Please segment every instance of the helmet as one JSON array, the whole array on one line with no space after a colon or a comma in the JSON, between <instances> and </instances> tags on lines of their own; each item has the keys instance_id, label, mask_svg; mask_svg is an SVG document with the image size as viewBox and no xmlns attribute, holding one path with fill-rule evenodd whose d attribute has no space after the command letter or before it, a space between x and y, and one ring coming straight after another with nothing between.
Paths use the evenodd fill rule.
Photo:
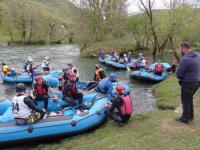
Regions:
<instances>
[{"instance_id":1,"label":"helmet","mask_svg":"<svg viewBox=\"0 0 200 150\"><path fill-rule=\"evenodd\" d=\"M45 56L44 59L47 60L50 58L47 56Z\"/></svg>"},{"instance_id":2,"label":"helmet","mask_svg":"<svg viewBox=\"0 0 200 150\"><path fill-rule=\"evenodd\" d=\"M37 76L36 78L35 76L35 81L38 82L43 79L42 76Z\"/></svg>"},{"instance_id":3,"label":"helmet","mask_svg":"<svg viewBox=\"0 0 200 150\"><path fill-rule=\"evenodd\" d=\"M18 83L16 86L16 92L21 92L26 91L26 88L24 83Z\"/></svg>"},{"instance_id":4,"label":"helmet","mask_svg":"<svg viewBox=\"0 0 200 150\"><path fill-rule=\"evenodd\" d=\"M29 62L33 62L33 60L31 56L28 56L27 59Z\"/></svg>"},{"instance_id":5,"label":"helmet","mask_svg":"<svg viewBox=\"0 0 200 150\"><path fill-rule=\"evenodd\" d=\"M124 89L124 87L119 85L117 86L116 87L116 91L118 94L122 94Z\"/></svg>"},{"instance_id":6,"label":"helmet","mask_svg":"<svg viewBox=\"0 0 200 150\"><path fill-rule=\"evenodd\" d=\"M112 73L109 75L109 78L112 80L116 80L117 76L116 74Z\"/></svg>"},{"instance_id":7,"label":"helmet","mask_svg":"<svg viewBox=\"0 0 200 150\"><path fill-rule=\"evenodd\" d=\"M64 72L70 70L67 68L63 68L62 71Z\"/></svg>"},{"instance_id":8,"label":"helmet","mask_svg":"<svg viewBox=\"0 0 200 150\"><path fill-rule=\"evenodd\" d=\"M2 66L5 66L7 64L3 63L2 62Z\"/></svg>"},{"instance_id":9,"label":"helmet","mask_svg":"<svg viewBox=\"0 0 200 150\"><path fill-rule=\"evenodd\" d=\"M69 77L72 78L76 77L76 74L75 73L71 73L70 72Z\"/></svg>"},{"instance_id":10,"label":"helmet","mask_svg":"<svg viewBox=\"0 0 200 150\"><path fill-rule=\"evenodd\" d=\"M138 54L141 56L144 54L140 53Z\"/></svg>"}]
</instances>

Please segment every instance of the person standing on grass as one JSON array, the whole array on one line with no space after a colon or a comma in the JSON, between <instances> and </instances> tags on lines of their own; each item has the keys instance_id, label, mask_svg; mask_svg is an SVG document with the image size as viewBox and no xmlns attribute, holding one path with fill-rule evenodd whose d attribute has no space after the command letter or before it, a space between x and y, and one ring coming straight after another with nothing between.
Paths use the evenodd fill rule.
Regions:
<instances>
[{"instance_id":1,"label":"person standing on grass","mask_svg":"<svg viewBox=\"0 0 200 150\"><path fill-rule=\"evenodd\" d=\"M179 80L179 83L181 87L181 99L183 111L182 116L175 120L183 123L188 123L193 120L194 116L193 105L193 96L198 89L200 85L200 54L196 52L193 51L189 43L185 42L183 42L180 46L182 56L183 56L177 69L176 75Z\"/></svg>"}]
</instances>

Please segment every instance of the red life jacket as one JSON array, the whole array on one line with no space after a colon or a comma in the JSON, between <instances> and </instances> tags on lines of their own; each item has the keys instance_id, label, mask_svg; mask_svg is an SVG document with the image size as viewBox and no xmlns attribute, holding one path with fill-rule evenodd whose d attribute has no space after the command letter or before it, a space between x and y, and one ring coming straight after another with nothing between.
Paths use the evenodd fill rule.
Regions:
<instances>
[{"instance_id":1,"label":"red life jacket","mask_svg":"<svg viewBox=\"0 0 200 150\"><path fill-rule=\"evenodd\" d=\"M123 101L123 103L121 107L120 106L120 111L122 115L131 115L133 111L133 106L132 101L130 95L126 95L128 96L123 96L121 97Z\"/></svg>"},{"instance_id":2,"label":"red life jacket","mask_svg":"<svg viewBox=\"0 0 200 150\"><path fill-rule=\"evenodd\" d=\"M161 72L161 74L164 70L164 68L162 64L157 64L155 67L155 72Z\"/></svg>"},{"instance_id":3,"label":"red life jacket","mask_svg":"<svg viewBox=\"0 0 200 150\"><path fill-rule=\"evenodd\" d=\"M133 64L133 69L136 69L137 65L136 67L136 63Z\"/></svg>"},{"instance_id":4,"label":"red life jacket","mask_svg":"<svg viewBox=\"0 0 200 150\"><path fill-rule=\"evenodd\" d=\"M37 96L38 95L47 95L48 94L48 90L47 86L43 84L40 86L36 84L34 86L34 90Z\"/></svg>"},{"instance_id":5,"label":"red life jacket","mask_svg":"<svg viewBox=\"0 0 200 150\"><path fill-rule=\"evenodd\" d=\"M148 60L146 58L145 63L145 65L148 66L149 64Z\"/></svg>"}]
</instances>

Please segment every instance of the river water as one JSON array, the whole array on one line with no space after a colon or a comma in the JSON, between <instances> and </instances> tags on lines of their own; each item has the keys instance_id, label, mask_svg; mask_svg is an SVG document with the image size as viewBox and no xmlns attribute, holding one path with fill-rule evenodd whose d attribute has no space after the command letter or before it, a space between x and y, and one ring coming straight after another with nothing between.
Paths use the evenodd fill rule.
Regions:
<instances>
[{"instance_id":1,"label":"river water","mask_svg":"<svg viewBox=\"0 0 200 150\"><path fill-rule=\"evenodd\" d=\"M78 46L74 45L53 45L49 46L12 46L0 48L0 62L5 62L16 68L22 68L23 64L28 56L31 56L34 60L35 64L40 64L45 56L50 57L50 63L52 63L56 69L61 69L66 67L67 63L73 63L75 67L77 67L80 73L81 81L87 81L93 79L94 69L94 64L98 63L97 59L93 59L83 58L80 57L80 52ZM119 79L128 83L131 89L131 96L133 100L134 108L134 113L143 113L149 111L156 110L155 98L153 94L152 88L152 84L146 84L130 79L128 72L121 70L120 71L109 68L102 66L105 70L107 74L114 72L118 75ZM0 100L6 99L10 99L15 93L15 84L4 84L1 79L0 84Z\"/></svg>"}]
</instances>

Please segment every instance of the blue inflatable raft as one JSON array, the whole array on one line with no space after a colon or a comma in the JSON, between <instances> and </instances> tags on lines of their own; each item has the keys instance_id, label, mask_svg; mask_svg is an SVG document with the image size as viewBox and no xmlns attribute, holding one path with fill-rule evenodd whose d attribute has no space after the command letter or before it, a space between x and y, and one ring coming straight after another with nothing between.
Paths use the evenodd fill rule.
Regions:
<instances>
[{"instance_id":1,"label":"blue inflatable raft","mask_svg":"<svg viewBox=\"0 0 200 150\"><path fill-rule=\"evenodd\" d=\"M12 103L7 100L0 103L0 146L7 144L27 141L31 141L37 139L45 138L62 136L66 136L83 132L95 127L99 125L103 122L105 118L104 109L105 104L108 102L108 98L107 98L102 95L95 93L85 93L84 96L84 101L83 106L86 111L78 115L73 107L67 107L61 110L61 106L65 104L66 102L62 100L55 101L49 101L48 110L52 111L48 117L37 122L33 124L27 125L22 125L20 126L16 125L12 115ZM42 107L43 103L42 101L38 106ZM59 114L54 113L54 111L59 111Z\"/></svg>"},{"instance_id":2,"label":"blue inflatable raft","mask_svg":"<svg viewBox=\"0 0 200 150\"><path fill-rule=\"evenodd\" d=\"M146 81L155 82L159 82L165 79L168 75L168 73L166 72L162 73L162 75L158 75L154 74L154 72L144 69L140 69L142 70L138 70L131 72L131 75L130 76L135 79Z\"/></svg>"},{"instance_id":3,"label":"blue inflatable raft","mask_svg":"<svg viewBox=\"0 0 200 150\"><path fill-rule=\"evenodd\" d=\"M98 60L100 63L105 64L107 62L111 59L111 56L109 55L105 55L105 58L104 59L99 57Z\"/></svg>"},{"instance_id":4,"label":"blue inflatable raft","mask_svg":"<svg viewBox=\"0 0 200 150\"><path fill-rule=\"evenodd\" d=\"M114 82L113 85L113 91L114 95L116 92L115 88L116 90L116 86L121 85L119 86L123 86L125 90L124 91L125 96L126 95L130 94L130 88L126 82L118 81L120 82ZM83 89L87 88L88 82L80 82L80 81L76 83L78 89Z\"/></svg>"},{"instance_id":5,"label":"blue inflatable raft","mask_svg":"<svg viewBox=\"0 0 200 150\"><path fill-rule=\"evenodd\" d=\"M1 72L1 77L4 82L11 83L31 83L33 82L32 79L31 75L30 75L26 73L22 74L24 75L14 76L7 76L2 73ZM58 83L58 78L62 72L62 70L52 70L54 71L50 71L48 75L43 75L43 79L47 81L51 87L57 87ZM33 79L35 77L34 75Z\"/></svg>"},{"instance_id":6,"label":"blue inflatable raft","mask_svg":"<svg viewBox=\"0 0 200 150\"><path fill-rule=\"evenodd\" d=\"M105 65L106 63L107 65L112 67L116 69L127 69L127 67L132 68L133 68L133 65L134 61L130 62L132 63L123 64L113 61L109 60L111 61L105 61Z\"/></svg>"}]
</instances>

